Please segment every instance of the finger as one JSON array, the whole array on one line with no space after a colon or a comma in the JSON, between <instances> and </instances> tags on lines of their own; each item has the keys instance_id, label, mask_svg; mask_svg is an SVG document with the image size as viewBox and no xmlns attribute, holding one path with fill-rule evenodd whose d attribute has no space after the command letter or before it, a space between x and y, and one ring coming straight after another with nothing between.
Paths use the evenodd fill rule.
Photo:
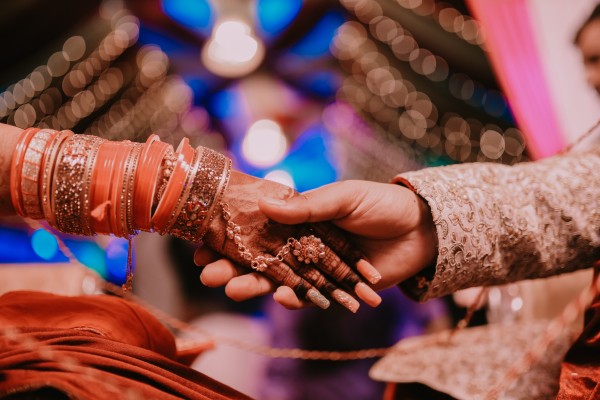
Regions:
<instances>
[{"instance_id":1,"label":"finger","mask_svg":"<svg viewBox=\"0 0 600 400\"><path fill-rule=\"evenodd\" d=\"M286 286L278 287L273 296L274 300L281 305L287 309L295 310L307 307L309 304L298 299L298 298L292 289Z\"/></svg>"},{"instance_id":2,"label":"finger","mask_svg":"<svg viewBox=\"0 0 600 400\"><path fill-rule=\"evenodd\" d=\"M198 266L204 266L217 260L223 257L218 254L218 253L206 246L201 247L197 248L194 254L194 263Z\"/></svg>"},{"instance_id":3,"label":"finger","mask_svg":"<svg viewBox=\"0 0 600 400\"><path fill-rule=\"evenodd\" d=\"M269 265L266 269L261 272L275 282L281 285L290 287L296 294L298 298L303 298L313 303L323 309L327 309L330 305L330 303L325 296L322 295L319 290L302 277L296 274L294 270L290 266L283 262L276 261L275 263Z\"/></svg>"},{"instance_id":4,"label":"finger","mask_svg":"<svg viewBox=\"0 0 600 400\"><path fill-rule=\"evenodd\" d=\"M328 278L319 271L314 264L299 263L295 270L297 274L301 276L311 284L322 292L327 294L339 304L346 308L351 312L356 313L360 305L356 299L346 292L333 284L328 279Z\"/></svg>"},{"instance_id":5,"label":"finger","mask_svg":"<svg viewBox=\"0 0 600 400\"><path fill-rule=\"evenodd\" d=\"M380 282L382 278L382 276L378 270L367 260L364 258L358 261L356 265L357 269L363 277L365 277L370 283L374 285Z\"/></svg>"},{"instance_id":6,"label":"finger","mask_svg":"<svg viewBox=\"0 0 600 400\"><path fill-rule=\"evenodd\" d=\"M277 286L276 284L264 276L255 272L250 273L232 278L227 284L225 288L225 292L227 296L236 301L243 301L252 298L265 295L276 290Z\"/></svg>"},{"instance_id":7,"label":"finger","mask_svg":"<svg viewBox=\"0 0 600 400\"><path fill-rule=\"evenodd\" d=\"M325 243L348 265L355 266L359 273L364 277L372 284L377 284L382 278L378 270L370 264L362 253L343 233L339 228L332 224L328 223L315 223L310 225L319 238L326 238Z\"/></svg>"},{"instance_id":8,"label":"finger","mask_svg":"<svg viewBox=\"0 0 600 400\"><path fill-rule=\"evenodd\" d=\"M324 245L320 239L313 235L307 230L302 229L301 232L306 234L299 239L290 241L292 259L301 265L311 265L311 269L302 271L300 275L304 277L316 287L320 289L325 288L324 282L328 283L328 279L322 276L316 269L312 268L314 261L318 268L334 281L351 290L360 298L371 306L375 307L381 303L381 298L375 291L365 284L358 274L351 268L330 248ZM345 301L341 304L346 307L353 304L348 303L348 295L344 293L340 297ZM352 312L356 311L349 308Z\"/></svg>"},{"instance_id":9,"label":"finger","mask_svg":"<svg viewBox=\"0 0 600 400\"><path fill-rule=\"evenodd\" d=\"M348 215L354 210L356 203L355 189L347 182L338 182L321 187L285 200L265 197L259 200L259 208L266 216L278 222L286 224L295 224L340 219Z\"/></svg>"},{"instance_id":10,"label":"finger","mask_svg":"<svg viewBox=\"0 0 600 400\"><path fill-rule=\"evenodd\" d=\"M207 264L200 274L200 280L205 286L212 287L219 287L227 284L231 280L236 277L243 274L247 271L240 266L226 259L220 259L212 263Z\"/></svg>"}]
</instances>

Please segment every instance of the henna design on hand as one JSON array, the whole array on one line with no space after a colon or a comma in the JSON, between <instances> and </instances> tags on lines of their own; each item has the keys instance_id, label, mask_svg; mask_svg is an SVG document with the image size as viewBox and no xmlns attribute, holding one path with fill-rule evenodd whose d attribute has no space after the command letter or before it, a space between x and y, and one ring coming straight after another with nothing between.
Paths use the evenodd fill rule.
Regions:
<instances>
[{"instance_id":1,"label":"henna design on hand","mask_svg":"<svg viewBox=\"0 0 600 400\"><path fill-rule=\"evenodd\" d=\"M321 291L337 301L345 307L355 312L359 304L352 296L341 288L346 288L355 292L368 303L374 305L380 301L379 296L368 287L354 270L328 246L331 240L337 249L345 251L344 259L355 260L359 258L351 243L331 224L321 223L318 229L313 229L313 224L295 225L284 225L269 220L258 208L258 199L266 195L282 198L289 198L297 193L292 189L274 182L262 180L237 172L233 171L230 179L229 186L223 197L223 203L228 204L232 219L239 228L240 236L244 238L244 246L253 257L273 258L286 243L287 238L299 238L316 233L321 238L320 232L327 233L327 237L322 237L325 247L325 256L316 263L307 264L298 260L293 254L287 254L283 262L272 263L264 270L260 268L262 274L279 284L291 287L299 297L324 304L319 297ZM227 224L222 218L215 218L212 223L204 239L205 243L219 253L239 264L250 268L251 258L242 256L234 240L228 239L226 234ZM355 290L361 282L364 286L362 290Z\"/></svg>"}]
</instances>

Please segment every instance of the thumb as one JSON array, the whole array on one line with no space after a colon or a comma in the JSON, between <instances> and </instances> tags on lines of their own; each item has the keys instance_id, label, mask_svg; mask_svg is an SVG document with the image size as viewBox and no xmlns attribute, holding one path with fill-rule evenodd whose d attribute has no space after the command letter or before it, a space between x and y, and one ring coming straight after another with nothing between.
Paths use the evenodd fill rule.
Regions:
<instances>
[{"instance_id":1,"label":"thumb","mask_svg":"<svg viewBox=\"0 0 600 400\"><path fill-rule=\"evenodd\" d=\"M260 199L258 204L261 211L269 218L277 222L287 224L297 224L309 222L316 222L342 219L348 215L354 210L356 203L355 191L349 182L338 182L321 187L287 199L277 199L266 197Z\"/></svg>"}]
</instances>

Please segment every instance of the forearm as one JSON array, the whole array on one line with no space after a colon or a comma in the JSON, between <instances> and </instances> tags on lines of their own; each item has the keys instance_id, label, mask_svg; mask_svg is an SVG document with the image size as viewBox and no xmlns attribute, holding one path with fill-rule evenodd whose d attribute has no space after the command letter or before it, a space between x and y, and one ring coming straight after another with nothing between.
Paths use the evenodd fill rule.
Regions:
<instances>
[{"instance_id":1,"label":"forearm","mask_svg":"<svg viewBox=\"0 0 600 400\"><path fill-rule=\"evenodd\" d=\"M444 295L466 287L501 284L523 279L538 278L588 267L599 256L600 238L600 214L596 208L600 201L600 153L591 152L582 154L560 156L534 163L525 163L512 167L495 164L469 164L425 170L401 175L398 179L411 187L428 202L432 211L439 243L437 264L429 277L409 280L404 286L421 299Z\"/></svg>"},{"instance_id":2,"label":"forearm","mask_svg":"<svg viewBox=\"0 0 600 400\"><path fill-rule=\"evenodd\" d=\"M10 190L10 177L11 161L19 136L22 131L22 129L13 126L2 124L0 124L0 215L6 216L9 215L13 215L15 211L12 205Z\"/></svg>"}]
</instances>

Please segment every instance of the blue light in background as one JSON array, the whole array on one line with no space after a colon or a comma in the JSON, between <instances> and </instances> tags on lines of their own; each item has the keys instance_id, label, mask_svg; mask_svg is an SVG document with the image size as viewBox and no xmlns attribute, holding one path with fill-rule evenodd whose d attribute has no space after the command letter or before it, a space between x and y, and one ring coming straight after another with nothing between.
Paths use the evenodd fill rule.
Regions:
<instances>
[{"instance_id":1,"label":"blue light in background","mask_svg":"<svg viewBox=\"0 0 600 400\"><path fill-rule=\"evenodd\" d=\"M290 49L290 52L296 55L306 58L317 58L328 54L331 41L334 37L338 28L346 21L344 17L340 12L332 11L324 15L315 25L299 42Z\"/></svg>"},{"instance_id":2,"label":"blue light in background","mask_svg":"<svg viewBox=\"0 0 600 400\"><path fill-rule=\"evenodd\" d=\"M191 29L198 30L204 32L210 28L213 22L213 14L210 4L205 0L161 0L162 8L166 15L178 23Z\"/></svg>"},{"instance_id":3,"label":"blue light in background","mask_svg":"<svg viewBox=\"0 0 600 400\"><path fill-rule=\"evenodd\" d=\"M40 257L46 260L53 259L56 255L58 251L58 244L56 238L50 233L44 229L40 228L33 233L31 239L31 245L35 253Z\"/></svg>"},{"instance_id":4,"label":"blue light in background","mask_svg":"<svg viewBox=\"0 0 600 400\"><path fill-rule=\"evenodd\" d=\"M258 22L260 28L267 37L272 37L284 31L298 15L302 7L303 0L257 0L256 11Z\"/></svg>"},{"instance_id":5,"label":"blue light in background","mask_svg":"<svg viewBox=\"0 0 600 400\"><path fill-rule=\"evenodd\" d=\"M167 53L171 56L180 54L181 55L185 55L198 50L198 49L191 45L183 43L182 41L178 40L167 34L157 31L153 29L153 28L141 23L139 33L139 44L150 44L158 46L163 51Z\"/></svg>"},{"instance_id":6,"label":"blue light in background","mask_svg":"<svg viewBox=\"0 0 600 400\"><path fill-rule=\"evenodd\" d=\"M69 262L68 258L59 251L56 240L50 233L42 229L36 231L31 235L25 230L18 229L0 226L0 264L5 263L23 264L38 263L48 264ZM97 245L94 241L88 240L64 238L64 242L78 260L83 264L99 273L102 277L106 278L106 271L104 257L104 250Z\"/></svg>"},{"instance_id":7,"label":"blue light in background","mask_svg":"<svg viewBox=\"0 0 600 400\"><path fill-rule=\"evenodd\" d=\"M295 188L300 192L316 188L337 181L338 175L334 161L331 157L333 153L331 142L332 136L322 124L315 124L301 134L292 145L286 158L279 163L268 168L262 168L251 165L241 155L241 145L231 147L232 153L238 156L237 168L247 174L263 178L270 172L276 170L282 170L290 174L295 184Z\"/></svg>"},{"instance_id":8,"label":"blue light in background","mask_svg":"<svg viewBox=\"0 0 600 400\"><path fill-rule=\"evenodd\" d=\"M105 251L96 243L92 241L82 240L69 240L65 242L71 251L80 262L97 273L104 278L107 279L107 273L105 259Z\"/></svg>"},{"instance_id":9,"label":"blue light in background","mask_svg":"<svg viewBox=\"0 0 600 400\"><path fill-rule=\"evenodd\" d=\"M491 90L487 92L484 101L484 108L486 112L493 116L500 117L505 113L507 109L507 105L502 94L496 91Z\"/></svg>"},{"instance_id":10,"label":"blue light in background","mask_svg":"<svg viewBox=\"0 0 600 400\"><path fill-rule=\"evenodd\" d=\"M107 278L111 282L118 284L126 283L126 275L128 251L128 241L121 238L114 238L106 248L106 259L105 257Z\"/></svg>"},{"instance_id":11,"label":"blue light in background","mask_svg":"<svg viewBox=\"0 0 600 400\"><path fill-rule=\"evenodd\" d=\"M331 138L330 133L321 125L316 125L311 128L302 134L294 144L288 156L282 163L282 169L290 171L293 179L296 185L296 189L301 192L319 187L337 180L337 173L330 158Z\"/></svg>"},{"instance_id":12,"label":"blue light in background","mask_svg":"<svg viewBox=\"0 0 600 400\"><path fill-rule=\"evenodd\" d=\"M301 192L319 187L336 181L338 176L334 163L331 157L332 152L331 147L331 133L326 130L322 124L316 124L301 134L293 145L288 155L279 165L275 166L261 175L263 176L271 170L280 169L290 173L294 181L297 190Z\"/></svg>"},{"instance_id":13,"label":"blue light in background","mask_svg":"<svg viewBox=\"0 0 600 400\"><path fill-rule=\"evenodd\" d=\"M308 90L313 93L326 98L332 97L336 94L341 82L339 75L332 71L315 71L317 72L307 74L300 78L299 83Z\"/></svg>"},{"instance_id":14,"label":"blue light in background","mask_svg":"<svg viewBox=\"0 0 600 400\"><path fill-rule=\"evenodd\" d=\"M60 252L56 252L51 259L45 259L39 256L34 250L32 246L32 239L29 231L8 227L0 226L0 263L35 263L58 262L66 262L67 258Z\"/></svg>"},{"instance_id":15,"label":"blue light in background","mask_svg":"<svg viewBox=\"0 0 600 400\"><path fill-rule=\"evenodd\" d=\"M192 90L194 94L194 104L201 104L203 99L208 95L209 91L209 85L206 79L196 76L183 76L183 78L186 83Z\"/></svg>"},{"instance_id":16,"label":"blue light in background","mask_svg":"<svg viewBox=\"0 0 600 400\"><path fill-rule=\"evenodd\" d=\"M227 89L216 93L211 98L208 103L208 110L211 115L217 118L221 119L225 119L233 116L239 106L239 100L238 95L235 90L231 89Z\"/></svg>"}]
</instances>

